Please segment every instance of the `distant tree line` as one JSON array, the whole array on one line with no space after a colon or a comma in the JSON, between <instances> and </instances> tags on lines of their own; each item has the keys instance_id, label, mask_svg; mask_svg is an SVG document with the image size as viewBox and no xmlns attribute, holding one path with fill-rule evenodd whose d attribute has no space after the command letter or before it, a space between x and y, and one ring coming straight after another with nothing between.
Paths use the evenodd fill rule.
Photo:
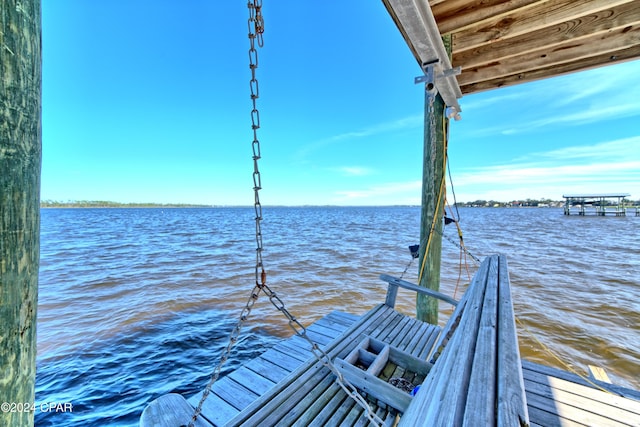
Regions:
<instances>
[{"instance_id":1,"label":"distant tree line","mask_svg":"<svg viewBox=\"0 0 640 427\"><path fill-rule=\"evenodd\" d=\"M148 203L124 203L108 201L65 201L43 200L40 205L44 208L161 208L184 207L210 207L206 205L190 204L176 204L172 203L168 204Z\"/></svg>"}]
</instances>

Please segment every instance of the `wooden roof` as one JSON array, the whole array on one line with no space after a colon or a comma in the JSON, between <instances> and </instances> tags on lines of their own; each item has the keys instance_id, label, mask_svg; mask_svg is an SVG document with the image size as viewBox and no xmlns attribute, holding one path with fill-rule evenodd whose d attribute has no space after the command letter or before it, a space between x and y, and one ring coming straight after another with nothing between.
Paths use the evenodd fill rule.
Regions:
<instances>
[{"instance_id":1,"label":"wooden roof","mask_svg":"<svg viewBox=\"0 0 640 427\"><path fill-rule=\"evenodd\" d=\"M639 58L640 54L640 0L428 0L440 36L451 36L452 67L462 67L457 80L463 95ZM413 24L429 25L425 18L426 0L382 0L419 63L424 63L424 53L420 51L420 36L409 28Z\"/></svg>"}]
</instances>

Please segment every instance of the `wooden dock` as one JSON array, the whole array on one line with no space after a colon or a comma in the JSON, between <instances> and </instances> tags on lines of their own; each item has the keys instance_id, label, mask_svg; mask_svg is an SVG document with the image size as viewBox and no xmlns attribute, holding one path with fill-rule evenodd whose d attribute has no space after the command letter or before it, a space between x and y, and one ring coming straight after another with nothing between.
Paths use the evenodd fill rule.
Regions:
<instances>
[{"instance_id":1,"label":"wooden dock","mask_svg":"<svg viewBox=\"0 0 640 427\"><path fill-rule=\"evenodd\" d=\"M522 364L530 426L640 426L640 392L596 381L597 385L610 390L610 392L601 391L577 375L523 360ZM307 343L296 335L283 341L227 376L217 381L203 408L203 415L209 422L198 422L200 426L218 426L240 424L252 425L251 420L243 420L241 412L252 413L251 408L260 398L276 390L279 383L289 380L302 365L316 362ZM289 411L291 417L260 425L276 424L289 425L366 425L367 421L362 410L336 386L328 372L322 379L314 383L314 389L319 394L332 395L331 400L320 413L307 412L312 406L308 401L306 409L302 407ZM441 328L420 322L381 304L375 310L380 320L375 325L381 337L415 356L424 359L431 351ZM139 425L186 425L200 399L200 393L186 400L181 395L171 394L153 402L145 411ZM308 327L308 334L329 352L343 334L362 320L359 316L341 312L333 312ZM389 422L395 421L395 411L377 408L379 414ZM175 416L174 420L168 419L168 414Z\"/></svg>"},{"instance_id":2,"label":"wooden dock","mask_svg":"<svg viewBox=\"0 0 640 427\"><path fill-rule=\"evenodd\" d=\"M627 208L625 204L625 198L631 195L627 193L608 193L604 194L578 194L562 195L565 199L564 214L571 215L573 209L578 215L583 216L591 214L598 216L614 215L617 216L626 216L627 212ZM635 215L639 216L639 211L637 207L630 209L635 209ZM616 200L610 204L607 199Z\"/></svg>"}]
</instances>

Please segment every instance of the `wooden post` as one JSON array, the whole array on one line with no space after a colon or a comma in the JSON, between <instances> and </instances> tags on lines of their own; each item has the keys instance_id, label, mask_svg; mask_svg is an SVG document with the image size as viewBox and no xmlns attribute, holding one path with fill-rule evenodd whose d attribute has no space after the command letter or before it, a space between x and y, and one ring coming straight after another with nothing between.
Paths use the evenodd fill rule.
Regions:
<instances>
[{"instance_id":1,"label":"wooden post","mask_svg":"<svg viewBox=\"0 0 640 427\"><path fill-rule=\"evenodd\" d=\"M0 402L3 406L0 412L0 426L33 426L34 416L35 392L36 322L39 258L41 139L41 11L40 0L0 0L2 17L0 43L0 326Z\"/></svg>"},{"instance_id":2,"label":"wooden post","mask_svg":"<svg viewBox=\"0 0 640 427\"><path fill-rule=\"evenodd\" d=\"M445 126L448 126L448 120L445 116L445 104L439 93L431 103L430 99L432 95L426 91L425 111L423 175L419 267L419 285L437 291L439 290L442 240L443 219L445 195L445 159L446 153ZM416 318L434 324L438 325L438 300L418 293L416 301ZM447 52L451 53L451 38L445 36L443 40Z\"/></svg>"},{"instance_id":3,"label":"wooden post","mask_svg":"<svg viewBox=\"0 0 640 427\"><path fill-rule=\"evenodd\" d=\"M419 265L419 286L439 291L442 240L444 193L444 143L443 120L445 107L441 96L437 95L432 103L434 119L430 119L429 94L427 98L425 110L425 125L421 223ZM418 293L416 304L417 309L416 318L434 324L438 324L438 300ZM435 132L430 131L433 124ZM435 134L435 141L431 136Z\"/></svg>"}]
</instances>

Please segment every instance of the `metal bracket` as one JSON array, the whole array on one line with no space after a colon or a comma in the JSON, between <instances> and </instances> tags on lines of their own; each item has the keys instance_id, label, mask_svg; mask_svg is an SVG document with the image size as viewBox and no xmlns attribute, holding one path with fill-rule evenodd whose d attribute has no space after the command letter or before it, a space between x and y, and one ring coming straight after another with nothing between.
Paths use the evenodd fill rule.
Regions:
<instances>
[{"instance_id":1,"label":"metal bracket","mask_svg":"<svg viewBox=\"0 0 640 427\"><path fill-rule=\"evenodd\" d=\"M437 94L437 89L435 83L436 79L434 67L435 64L439 63L439 59L435 59L421 64L424 71L424 75L415 77L414 84L425 83L425 89L429 94L433 95Z\"/></svg>"},{"instance_id":2,"label":"metal bracket","mask_svg":"<svg viewBox=\"0 0 640 427\"><path fill-rule=\"evenodd\" d=\"M425 89L430 96L435 96L438 92L436 81L439 79L443 79L461 74L461 68L460 66L445 70L440 73L436 74L435 69L436 64L440 63L440 59L435 59L421 64L425 74L414 78L414 83L416 84L425 83ZM457 121L460 120L460 115L458 109L450 105L447 109L447 118L453 118Z\"/></svg>"}]
</instances>

